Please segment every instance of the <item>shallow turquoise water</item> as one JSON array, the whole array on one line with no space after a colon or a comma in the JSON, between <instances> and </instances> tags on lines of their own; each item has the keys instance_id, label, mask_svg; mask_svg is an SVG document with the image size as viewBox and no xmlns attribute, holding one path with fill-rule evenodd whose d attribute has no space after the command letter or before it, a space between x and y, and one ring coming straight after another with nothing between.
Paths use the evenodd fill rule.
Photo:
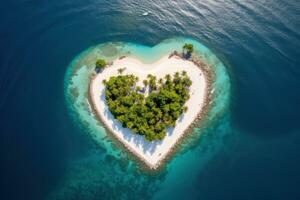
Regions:
<instances>
[{"instance_id":1,"label":"shallow turquoise water","mask_svg":"<svg viewBox=\"0 0 300 200\"><path fill-rule=\"evenodd\" d=\"M65 80L65 86L66 98L70 112L75 122L88 134L96 141L97 145L92 157L97 159L97 162L101 162L101 167L81 169L82 170L88 170L91 175L96 176L100 173L102 177L100 179L103 184L111 184L115 186L119 184L113 179L110 180L112 166L119 174L126 173L121 176L133 176L135 180L146 181L154 187L158 187L163 186L164 190L156 194L157 198L168 197L173 189L182 183L186 186L186 181L191 181L195 178L195 174L209 158L211 158L222 144L221 140L224 136L225 132L217 131L218 123L214 123L223 119L226 115L230 98L230 80L226 68L220 60L206 47L200 43L194 40L182 38L174 38L163 41L159 44L152 47L130 43L126 43L118 42L101 44L90 48L82 53L74 59L68 68ZM215 78L213 85L214 90L211 107L208 112L206 120L194 130L191 136L184 140L184 144L168 163L165 168L160 171L155 175L149 175L148 172L140 171L140 167L135 162L127 157L127 152L125 152L113 144L104 129L91 113L87 100L87 93L90 74L93 72L95 60L100 57L110 61L123 55L129 55L137 58L146 63L152 62L170 53L175 50L181 51L183 44L188 42L194 44L195 52L203 58L210 66ZM74 184L74 187L79 187L83 183L76 177L69 176L66 184ZM105 149L105 156L101 153L96 154L98 145L100 149ZM63 189L69 189L68 185L61 187L59 194L66 192ZM209 139L205 139L205 134L213 134L214 136ZM94 178L83 184L93 184ZM197 166L188 171L187 174L186 170L190 166ZM182 181L172 185L177 180ZM87 176L83 171L79 173ZM110 173L105 171L110 169ZM110 159L114 160L113 164ZM162 176L164 180L160 180Z\"/></svg>"},{"instance_id":2,"label":"shallow turquoise water","mask_svg":"<svg viewBox=\"0 0 300 200\"><path fill-rule=\"evenodd\" d=\"M299 27L300 5L299 0L246 1L240 0L201 0L180 1L176 0L121 0L55 0L49 1L12 0L0 2L0 95L0 187L1 199L27 199L31 200L52 199L88 200L109 199L160 199L164 198L183 199L224 199L251 200L256 199L300 200L300 105L300 61L300 31ZM140 172L138 167L126 155L111 144L102 129L93 118L87 115L84 99L85 84L81 77L89 73L89 69L78 65L81 70L74 84L79 84L78 97L74 105L70 96L66 96L66 90L69 85L72 69L70 62L82 52L95 45L113 41L115 45L102 46L101 54L111 57L119 51L126 51L127 47L142 58L150 51L148 47L138 45L155 46L166 39L179 36L193 39L208 47L222 62L228 70L224 77L221 70L218 77L222 84L230 75L230 85L218 85L225 91L230 87L229 97L220 95L220 102L229 104L216 103L213 108L216 112L225 109L220 115L213 115L213 123L204 128L195 129L195 137L188 138L181 149L160 174L150 175ZM173 43L164 42L156 53L144 61L149 62L167 51L169 45ZM141 15L147 11L149 15ZM116 41L124 41L117 45Z\"/></svg>"}]
</instances>

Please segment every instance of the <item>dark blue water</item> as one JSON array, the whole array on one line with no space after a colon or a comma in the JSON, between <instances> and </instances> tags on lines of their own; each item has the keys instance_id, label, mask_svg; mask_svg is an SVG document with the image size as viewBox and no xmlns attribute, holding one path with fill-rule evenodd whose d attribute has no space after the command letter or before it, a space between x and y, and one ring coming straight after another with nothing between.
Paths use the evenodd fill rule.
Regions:
<instances>
[{"instance_id":1,"label":"dark blue water","mask_svg":"<svg viewBox=\"0 0 300 200\"><path fill-rule=\"evenodd\" d=\"M1 199L147 199L168 197L194 199L300 199L300 74L300 3L296 0L282 1L278 0L268 1L158 1L154 0L142 1L62 0L40 1L12 0L1 4L0 11L0 165ZM169 169L157 176L146 175L139 171L128 170L117 160L105 155L105 149L101 149L72 119L66 105L64 93L64 78L67 67L73 58L82 51L95 44L110 41L120 41L133 42L148 45L154 45L165 39L174 36L189 37L199 41L211 49L227 65L232 83L232 97L228 113L218 123L214 129L205 134L202 147L192 147L191 151L205 152L211 148L210 141L218 136L218 132L222 132L222 145L213 157L202 162L200 170L194 170L199 164L187 167L183 171L196 171L191 181L169 177L169 171L183 169ZM145 17L141 16L146 10L151 14ZM105 176L111 169L110 180ZM182 156L188 156L190 152L185 152Z\"/></svg>"}]
</instances>

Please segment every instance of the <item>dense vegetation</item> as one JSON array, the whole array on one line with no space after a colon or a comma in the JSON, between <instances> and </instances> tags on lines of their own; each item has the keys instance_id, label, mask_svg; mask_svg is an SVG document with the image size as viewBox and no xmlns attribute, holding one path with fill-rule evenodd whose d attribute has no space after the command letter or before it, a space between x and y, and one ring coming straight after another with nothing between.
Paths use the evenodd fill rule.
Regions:
<instances>
[{"instance_id":1,"label":"dense vegetation","mask_svg":"<svg viewBox=\"0 0 300 200\"><path fill-rule=\"evenodd\" d=\"M154 75L148 75L147 79L143 81L144 87L138 86L137 87L138 77L131 75L121 75L110 77L109 81L103 81L106 87L105 94L106 99L109 109L116 119L120 121L123 127L129 128L136 134L144 135L147 140L151 141L165 138L167 128L175 126L176 121L182 113L187 111L187 107L183 105L189 98L189 88L192 83L184 70L182 73L176 72L174 76L168 75L158 80Z\"/></svg>"}]
</instances>

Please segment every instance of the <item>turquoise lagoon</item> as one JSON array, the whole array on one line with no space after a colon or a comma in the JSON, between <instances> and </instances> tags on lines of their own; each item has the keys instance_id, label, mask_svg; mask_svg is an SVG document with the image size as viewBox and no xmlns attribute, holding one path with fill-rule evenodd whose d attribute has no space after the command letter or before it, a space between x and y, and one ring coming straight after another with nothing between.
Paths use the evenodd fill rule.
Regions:
<instances>
[{"instance_id":1,"label":"turquoise lagoon","mask_svg":"<svg viewBox=\"0 0 300 200\"><path fill-rule=\"evenodd\" d=\"M174 38L163 41L152 47L137 44L121 42L110 42L101 44L91 47L77 56L68 67L65 78L65 93L67 105L74 121L87 135L88 133L95 143L95 148L91 151L89 155L71 164L65 179L54 193L49 196L59 198L66 198L66 196L73 196L76 191L80 193L84 186L88 188L84 195L86 199L86 192L90 193L91 197L98 193L103 195L103 191L99 191L100 185L104 184L112 188L104 191L115 191L112 187L116 189L116 193L107 194L109 198L120 198L117 188L121 190L126 189L126 198L136 198L141 195L145 198L154 196L150 193L158 188L163 187L164 189L157 193L155 198L161 198L170 197L171 194L176 196L175 187L179 194L178 186L183 182L186 188L186 181L192 182L199 168L213 156L222 145L222 139L227 132L221 130L226 129L227 123L218 123L221 121L226 121L227 115L226 116L230 98L230 82L229 75L224 65L213 52L199 42L191 39L183 38ZM95 60L100 57L110 61L124 55L129 55L137 58L146 63L151 63L170 53L175 50L180 51L184 43L192 43L197 54L210 65L214 74L213 89L214 87L213 100L204 122L199 124L188 137L183 140L179 150L173 155L171 160L167 162L163 170L155 174L150 174L142 170L138 164L128 156L126 152L116 146L107 135L108 134L100 123L91 112L87 97L89 78L94 69ZM128 192L132 189L132 193Z\"/></svg>"}]
</instances>

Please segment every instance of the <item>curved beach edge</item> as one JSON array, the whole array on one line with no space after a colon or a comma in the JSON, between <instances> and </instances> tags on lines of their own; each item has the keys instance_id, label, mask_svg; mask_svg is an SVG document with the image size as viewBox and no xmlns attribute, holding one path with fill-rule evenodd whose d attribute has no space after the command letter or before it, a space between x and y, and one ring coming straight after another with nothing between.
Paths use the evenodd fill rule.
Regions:
<instances>
[{"instance_id":1,"label":"curved beach edge","mask_svg":"<svg viewBox=\"0 0 300 200\"><path fill-rule=\"evenodd\" d=\"M129 145L125 143L118 137L114 133L114 132L103 117L97 110L96 106L93 100L93 95L92 84L96 77L96 74L92 74L90 78L88 95L88 101L90 105L92 113L98 118L101 123L106 130L111 134L107 134L112 140L116 146L120 147L129 152L129 156L134 160L138 162L144 170L151 172L155 171L159 171L164 168L166 161L171 159L176 151L177 152L180 146L183 139L188 136L193 132L193 128L197 126L203 122L205 118L211 104L214 90L212 87L212 85L214 78L214 74L210 66L201 59L196 55L194 55L188 60L197 66L202 72L204 76L205 82L204 97L201 108L197 115L189 125L176 140L175 144L173 144L166 154L161 157L158 162L154 165L146 159L139 155L139 153ZM167 58L175 57L179 59L184 59L181 55L176 52L172 52ZM123 56L118 59L122 59L125 57Z\"/></svg>"}]
</instances>

